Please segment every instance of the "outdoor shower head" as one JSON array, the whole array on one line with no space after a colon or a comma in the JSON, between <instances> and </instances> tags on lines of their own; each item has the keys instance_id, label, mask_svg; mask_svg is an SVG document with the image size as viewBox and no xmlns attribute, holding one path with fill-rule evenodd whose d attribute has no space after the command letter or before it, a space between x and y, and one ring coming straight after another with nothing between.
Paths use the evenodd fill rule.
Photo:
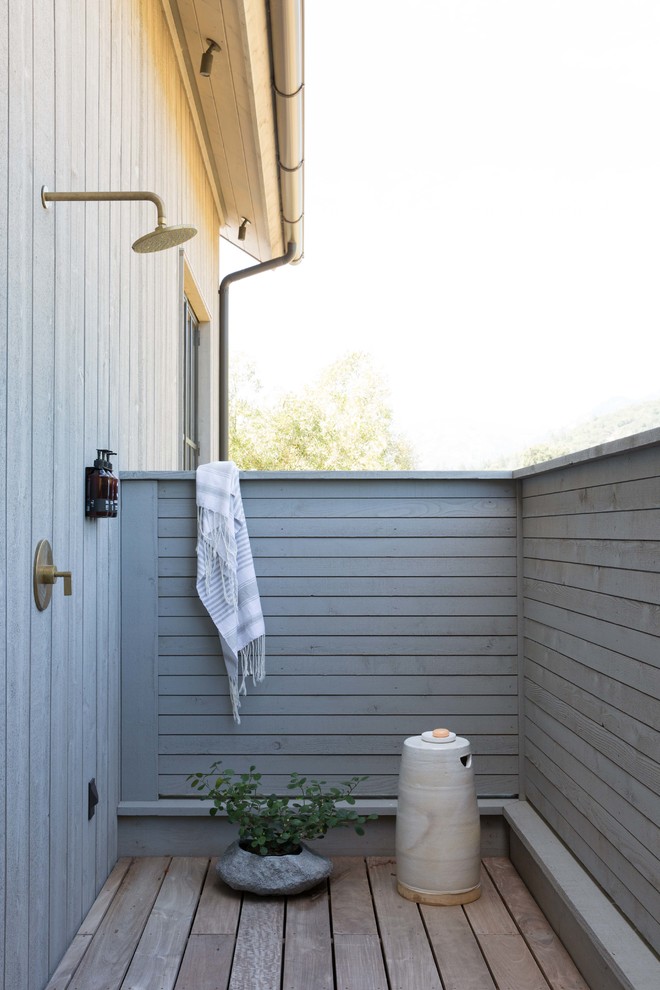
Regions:
<instances>
[{"instance_id":1,"label":"outdoor shower head","mask_svg":"<svg viewBox=\"0 0 660 990\"><path fill-rule=\"evenodd\" d=\"M153 193L144 191L130 192L49 192L45 185L41 191L42 204L47 210L49 202L66 201L151 201L157 207L158 221L155 230L137 239L132 246L137 253L151 253L181 244L197 234L196 228L189 226L167 226L164 205L160 197Z\"/></svg>"},{"instance_id":2,"label":"outdoor shower head","mask_svg":"<svg viewBox=\"0 0 660 990\"><path fill-rule=\"evenodd\" d=\"M169 226L165 224L159 224L154 230L139 238L132 245L134 251L138 253L152 253L176 246L192 238L197 232L196 228L182 225Z\"/></svg>"}]
</instances>

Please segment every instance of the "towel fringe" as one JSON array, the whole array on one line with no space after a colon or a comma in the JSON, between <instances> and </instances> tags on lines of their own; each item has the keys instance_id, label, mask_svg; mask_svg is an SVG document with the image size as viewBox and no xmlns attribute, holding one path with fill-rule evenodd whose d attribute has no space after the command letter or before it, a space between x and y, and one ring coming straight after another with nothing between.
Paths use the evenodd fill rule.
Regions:
<instances>
[{"instance_id":1,"label":"towel fringe","mask_svg":"<svg viewBox=\"0 0 660 990\"><path fill-rule=\"evenodd\" d=\"M245 683L246 677L251 675L253 684L254 685L264 680L266 672L265 665L265 635L261 635L253 640L240 650L238 654L242 676L240 690L240 694L243 695L247 694Z\"/></svg>"}]
</instances>

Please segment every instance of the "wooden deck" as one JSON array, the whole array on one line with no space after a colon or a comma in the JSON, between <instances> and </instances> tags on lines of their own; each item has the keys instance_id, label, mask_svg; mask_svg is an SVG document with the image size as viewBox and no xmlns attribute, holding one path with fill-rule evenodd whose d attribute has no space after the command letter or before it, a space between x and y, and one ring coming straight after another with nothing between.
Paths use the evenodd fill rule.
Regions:
<instances>
[{"instance_id":1,"label":"wooden deck","mask_svg":"<svg viewBox=\"0 0 660 990\"><path fill-rule=\"evenodd\" d=\"M331 881L306 894L288 898L263 898L235 893L216 878L213 860L192 857L120 859L46 990L550 990L589 990L507 858L484 859L481 899L463 907L426 907L407 901L395 892L395 861L384 858L335 857Z\"/></svg>"}]
</instances>

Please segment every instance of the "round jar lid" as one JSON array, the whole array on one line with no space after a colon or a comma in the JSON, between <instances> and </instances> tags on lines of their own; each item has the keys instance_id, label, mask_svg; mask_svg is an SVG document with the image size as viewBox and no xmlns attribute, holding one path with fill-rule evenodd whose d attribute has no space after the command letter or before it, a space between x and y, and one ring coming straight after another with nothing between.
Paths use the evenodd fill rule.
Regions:
<instances>
[{"instance_id":1,"label":"round jar lid","mask_svg":"<svg viewBox=\"0 0 660 990\"><path fill-rule=\"evenodd\" d=\"M453 732L445 728L435 728L437 729L422 732L421 737L423 741L440 744L450 743L456 740L456 733Z\"/></svg>"}]
</instances>

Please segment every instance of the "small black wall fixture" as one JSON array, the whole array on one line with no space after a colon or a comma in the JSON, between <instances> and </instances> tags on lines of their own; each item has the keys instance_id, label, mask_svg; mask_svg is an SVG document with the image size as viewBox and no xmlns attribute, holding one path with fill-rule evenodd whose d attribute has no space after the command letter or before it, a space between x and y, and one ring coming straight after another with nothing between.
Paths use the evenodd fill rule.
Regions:
<instances>
[{"instance_id":1,"label":"small black wall fixture","mask_svg":"<svg viewBox=\"0 0 660 990\"><path fill-rule=\"evenodd\" d=\"M91 820L94 816L96 807L99 802L99 797L97 788L94 777L88 782L88 820Z\"/></svg>"},{"instance_id":2,"label":"small black wall fixture","mask_svg":"<svg viewBox=\"0 0 660 990\"><path fill-rule=\"evenodd\" d=\"M211 39L206 38L208 46L207 50L203 53L200 66L200 74L205 77L209 77L211 73L213 62L213 53L221 50L220 45Z\"/></svg>"}]
</instances>

